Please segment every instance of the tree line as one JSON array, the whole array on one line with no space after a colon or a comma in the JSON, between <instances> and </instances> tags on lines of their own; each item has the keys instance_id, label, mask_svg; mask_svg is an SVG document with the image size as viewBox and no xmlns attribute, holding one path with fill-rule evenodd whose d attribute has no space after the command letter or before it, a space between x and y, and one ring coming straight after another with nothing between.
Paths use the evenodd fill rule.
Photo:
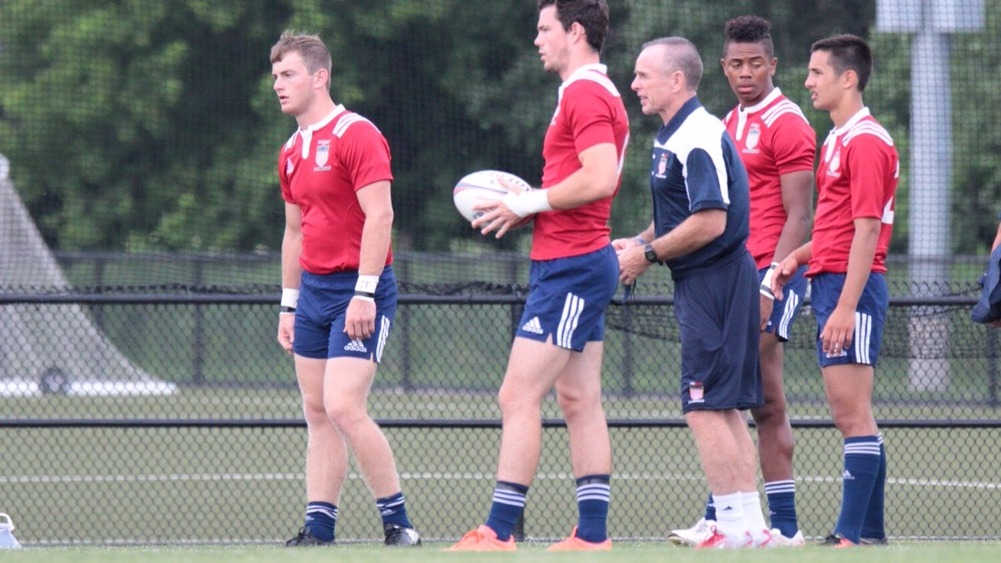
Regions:
<instances>
[{"instance_id":1,"label":"tree line","mask_svg":"<svg viewBox=\"0 0 1001 563\"><path fill-rule=\"evenodd\" d=\"M0 0L0 151L11 160L14 182L50 246L66 250L270 252L279 248L283 217L275 167L277 150L296 127L292 119L281 114L271 87L269 48L285 28L319 33L333 53L333 98L373 120L387 136L393 151L396 248L436 251L466 247L478 238L451 208L451 187L466 172L484 168L505 169L537 184L542 170L541 141L555 104L558 78L544 73L533 45L537 13L534 1L402 0L171 0L46 0ZM771 19L779 66L774 82L804 107L821 141L831 125L826 115L811 109L803 84L810 42L843 31L869 38L878 64L865 100L896 139L905 167L898 204L898 226L893 252L906 252L906 172L909 113L909 37L875 32L875 1L748 0L697 2L682 0L610 0L613 21L603 57L630 110L632 140L621 193L612 212L615 232L636 231L649 220L647 179L650 140L659 126L656 117L643 116L629 87L635 57L644 41L666 35L683 35L698 45L707 70L699 96L709 110L720 117L736 103L719 68L723 22L737 15L752 13ZM999 25L994 14L1001 0L987 0L987 30L955 39L953 84L955 142L954 194L954 247L963 254L982 249L997 223L993 210L1001 191L998 121ZM525 244L523 234L487 246L510 249Z\"/></svg>"}]
</instances>

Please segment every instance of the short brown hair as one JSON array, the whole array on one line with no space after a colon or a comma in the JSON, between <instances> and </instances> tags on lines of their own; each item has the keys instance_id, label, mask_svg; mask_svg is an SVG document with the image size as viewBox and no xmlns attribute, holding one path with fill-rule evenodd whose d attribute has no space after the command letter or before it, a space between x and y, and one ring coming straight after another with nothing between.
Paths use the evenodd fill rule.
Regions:
<instances>
[{"instance_id":1,"label":"short brown hair","mask_svg":"<svg viewBox=\"0 0 1001 563\"><path fill-rule=\"evenodd\" d=\"M291 30L285 30L276 44L271 48L270 61L273 64L282 60L288 54L292 52L298 52L302 58L308 72L312 75L321 69L331 72L332 62L330 53L318 35L298 33Z\"/></svg>"},{"instance_id":2,"label":"short brown hair","mask_svg":"<svg viewBox=\"0 0 1001 563\"><path fill-rule=\"evenodd\" d=\"M873 68L873 56L871 50L866 41L856 35L842 34L819 40L812 44L810 52L823 51L829 53L830 63L839 76L848 70L853 70L858 78L858 92L863 92L870 78Z\"/></svg>"},{"instance_id":3,"label":"short brown hair","mask_svg":"<svg viewBox=\"0 0 1001 563\"><path fill-rule=\"evenodd\" d=\"M557 15L564 29L568 31L574 22L579 23L585 30L587 42L595 51L600 53L609 28L609 9L606 0L537 0L537 6L539 11L550 6L555 6Z\"/></svg>"}]
</instances>

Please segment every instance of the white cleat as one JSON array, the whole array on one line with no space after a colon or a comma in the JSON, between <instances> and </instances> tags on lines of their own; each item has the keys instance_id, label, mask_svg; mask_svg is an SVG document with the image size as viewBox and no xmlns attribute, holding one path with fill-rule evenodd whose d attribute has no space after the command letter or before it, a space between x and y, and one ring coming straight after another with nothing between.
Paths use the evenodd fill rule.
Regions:
<instances>
[{"instance_id":1,"label":"white cleat","mask_svg":"<svg viewBox=\"0 0 1001 563\"><path fill-rule=\"evenodd\" d=\"M713 536L715 530L716 522L702 518L691 528L673 530L668 534L667 539L669 543L678 546L683 546L694 547L701 544Z\"/></svg>"},{"instance_id":2,"label":"white cleat","mask_svg":"<svg viewBox=\"0 0 1001 563\"><path fill-rule=\"evenodd\" d=\"M771 542L769 543L769 547L802 547L806 545L805 539L801 531L799 531L791 538L783 536L781 532L777 529L771 529Z\"/></svg>"}]
</instances>

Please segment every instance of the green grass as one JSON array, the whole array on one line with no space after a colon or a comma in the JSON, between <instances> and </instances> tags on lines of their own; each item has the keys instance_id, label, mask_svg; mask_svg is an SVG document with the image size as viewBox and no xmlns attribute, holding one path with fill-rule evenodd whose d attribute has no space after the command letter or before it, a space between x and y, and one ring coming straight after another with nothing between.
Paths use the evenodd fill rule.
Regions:
<instances>
[{"instance_id":1,"label":"green grass","mask_svg":"<svg viewBox=\"0 0 1001 563\"><path fill-rule=\"evenodd\" d=\"M12 514L22 543L81 542L99 544L197 542L278 542L294 532L302 518L305 433L301 428L8 428L0 433L0 488L3 511ZM1001 489L996 468L1001 448L999 429L885 429L890 457L886 513L890 537L997 537L996 523L1001 520ZM385 429L394 448L411 516L427 539L453 540L485 518L493 485L499 436L498 429L393 428ZM609 527L615 537L659 538L669 529L696 521L707 491L687 428L614 428L611 433L615 463ZM840 498L841 440L834 429L797 429L797 509L804 534L825 535L836 518ZM556 538L566 534L577 516L565 429L545 430L542 460L525 509L526 531L531 538ZM338 538L373 541L381 534L372 499L358 475L352 471L341 499ZM439 415L451 406L460 417L464 407L482 408L462 397L424 397ZM233 403L252 410L229 392ZM482 409L491 403L483 397Z\"/></svg>"},{"instance_id":2,"label":"green grass","mask_svg":"<svg viewBox=\"0 0 1001 563\"><path fill-rule=\"evenodd\" d=\"M281 547L261 546L201 547L43 548L34 548L2 553L3 560L20 563L49 563L69 561L80 563L96 562L107 563L141 561L149 563L183 562L188 563L212 562L216 563L235 562L248 563L277 561L297 563L327 562L364 563L482 563L486 561L500 561L516 563L587 561L592 563L619 562L641 563L670 561L674 563L728 562L757 563L761 562L832 563L878 560L882 563L925 563L989 561L995 559L1001 544L997 542L943 542L927 543L899 542L887 547L841 550L812 546L798 549L721 551L701 551L674 547L658 542L618 542L611 552L578 554L572 553L548 553L544 544L522 544L516 553L484 554L443 552L448 544L441 543L429 544L404 554L376 545L345 545L329 548L289 550Z\"/></svg>"}]
</instances>

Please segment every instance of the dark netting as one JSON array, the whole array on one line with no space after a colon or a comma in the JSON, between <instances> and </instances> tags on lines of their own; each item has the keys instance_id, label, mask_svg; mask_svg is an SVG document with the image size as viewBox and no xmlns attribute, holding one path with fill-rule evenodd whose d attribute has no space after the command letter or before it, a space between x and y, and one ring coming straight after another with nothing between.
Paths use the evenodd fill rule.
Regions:
<instances>
[{"instance_id":1,"label":"dark netting","mask_svg":"<svg viewBox=\"0 0 1001 563\"><path fill-rule=\"evenodd\" d=\"M500 434L496 397L527 289L529 229L498 239L480 237L455 211L450 198L455 181L474 169L504 169L538 184L542 142L559 83L539 69L534 2L471 2L467 0L325 0L337 17L320 18L303 2L0 0L0 410L0 511L12 515L24 545L155 543L278 543L302 525L305 433L292 361L275 343L283 218L275 168L276 152L295 126L276 106L266 54L282 29L307 22L335 51L334 96L381 127L393 151L394 244L401 305L369 403L393 446L412 518L428 539L452 540L484 519L489 506ZM804 111L821 140L831 126L828 115L812 108L803 84L811 41L837 32L859 33L872 44L878 62L864 99L895 140L902 160L889 272L891 304L873 398L888 449L887 528L892 538L1000 538L1001 393L998 329L969 321L1001 202L1001 115L1001 0L858 1L766 0L699 3L682 0L610 0L613 26L603 56L629 110L631 139L611 220L613 236L632 236L650 223L649 147L660 121L643 114L629 88L635 56L643 43L660 35L683 35L698 45L707 69L698 93L707 110L721 117L736 101L717 65L725 19L753 11L771 19L779 66L774 81ZM669 273L660 267L644 275L630 301L620 291L607 314L603 383L615 460L609 529L614 538L662 540L669 529L693 524L701 515L707 489L678 400L679 349ZM840 507L842 443L828 412L813 343L816 326L807 306L785 348L784 382L796 443L797 513L806 536L827 535ZM562 538L574 521L576 507L565 432L553 397L544 402L544 452L524 517L528 538ZM352 469L343 494L337 535L343 542L379 540L378 515L361 477ZM488 20L491 33L468 33Z\"/></svg>"}]
</instances>

